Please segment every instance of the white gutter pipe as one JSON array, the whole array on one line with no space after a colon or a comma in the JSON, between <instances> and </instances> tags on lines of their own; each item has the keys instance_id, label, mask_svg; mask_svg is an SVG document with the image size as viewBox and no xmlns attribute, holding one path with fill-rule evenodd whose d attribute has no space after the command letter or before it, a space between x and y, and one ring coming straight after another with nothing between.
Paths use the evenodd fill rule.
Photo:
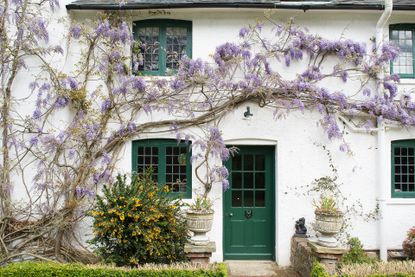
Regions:
<instances>
[{"instance_id":1,"label":"white gutter pipe","mask_svg":"<svg viewBox=\"0 0 415 277\"><path fill-rule=\"evenodd\" d=\"M379 193L378 200L381 217L379 221L379 231L378 233L379 237L380 259L383 261L387 261L387 241L385 213L386 203L390 189L390 183L387 177L387 173L389 169L387 161L388 156L387 153L387 148L385 136L386 130L384 120L379 120L378 124L377 141L378 150L377 161L377 170ZM378 21L376 27L376 34L377 54L379 57L382 53L382 48L381 46L384 40L384 29L392 13L393 7L393 0L385 0L385 6L384 11ZM377 93L380 97L383 92L384 69L382 69L379 75L379 81Z\"/></svg>"}]
</instances>

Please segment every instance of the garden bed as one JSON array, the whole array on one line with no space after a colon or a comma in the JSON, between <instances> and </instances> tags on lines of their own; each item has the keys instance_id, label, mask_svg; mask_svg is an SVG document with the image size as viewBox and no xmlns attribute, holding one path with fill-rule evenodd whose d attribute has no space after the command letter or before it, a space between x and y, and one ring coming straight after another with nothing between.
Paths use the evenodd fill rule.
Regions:
<instances>
[{"instance_id":1,"label":"garden bed","mask_svg":"<svg viewBox=\"0 0 415 277\"><path fill-rule=\"evenodd\" d=\"M64 264L51 262L46 263L40 262L22 262L10 264L4 267L0 267L0 276L52 276L56 277L67 276L80 276L84 277L105 276L118 276L127 277L131 276L150 277L167 276L171 277L180 276L185 277L190 276L195 277L199 276L218 277L224 277L228 276L226 267L223 263L204 265L178 264L174 265L148 265L137 268L113 267L98 265Z\"/></svg>"},{"instance_id":2,"label":"garden bed","mask_svg":"<svg viewBox=\"0 0 415 277\"><path fill-rule=\"evenodd\" d=\"M377 262L369 264L357 264L347 265L337 270L336 274L331 274L327 271L327 267L325 265L318 263L314 264L311 274L311 277L330 277L328 276L337 277L358 277L362 276L367 277L411 277L415 276L415 261L406 261Z\"/></svg>"}]
</instances>

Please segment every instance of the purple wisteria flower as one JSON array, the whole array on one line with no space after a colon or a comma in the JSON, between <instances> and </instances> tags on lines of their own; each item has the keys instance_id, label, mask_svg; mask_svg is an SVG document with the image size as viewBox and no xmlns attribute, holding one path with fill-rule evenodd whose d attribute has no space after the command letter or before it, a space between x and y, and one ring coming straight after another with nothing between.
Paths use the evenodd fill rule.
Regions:
<instances>
[{"instance_id":1,"label":"purple wisteria flower","mask_svg":"<svg viewBox=\"0 0 415 277\"><path fill-rule=\"evenodd\" d=\"M371 90L368 88L364 88L362 94L365 96L370 96L371 94Z\"/></svg>"},{"instance_id":2,"label":"purple wisteria flower","mask_svg":"<svg viewBox=\"0 0 415 277\"><path fill-rule=\"evenodd\" d=\"M94 184L107 183L111 182L111 175L109 170L107 169L106 169L101 173L94 173L92 177L93 181Z\"/></svg>"},{"instance_id":3,"label":"purple wisteria flower","mask_svg":"<svg viewBox=\"0 0 415 277\"><path fill-rule=\"evenodd\" d=\"M329 139L340 138L342 137L342 135L337 123L333 115L327 114L326 114L323 119L322 121L322 125L326 131Z\"/></svg>"},{"instance_id":4,"label":"purple wisteria flower","mask_svg":"<svg viewBox=\"0 0 415 277\"><path fill-rule=\"evenodd\" d=\"M108 20L106 20L101 22L98 26L95 31L97 36L102 36L108 38L113 43L115 43L120 42L124 44L131 40L132 36L127 23L123 22L117 26L111 26L111 25Z\"/></svg>"},{"instance_id":5,"label":"purple wisteria flower","mask_svg":"<svg viewBox=\"0 0 415 277\"><path fill-rule=\"evenodd\" d=\"M112 106L111 100L108 98L104 100L101 105L101 112L103 112L103 113L110 109Z\"/></svg>"},{"instance_id":6,"label":"purple wisteria flower","mask_svg":"<svg viewBox=\"0 0 415 277\"><path fill-rule=\"evenodd\" d=\"M243 38L249 33L249 29L245 27L244 27L240 29L239 34L240 37Z\"/></svg>"},{"instance_id":7,"label":"purple wisteria flower","mask_svg":"<svg viewBox=\"0 0 415 277\"><path fill-rule=\"evenodd\" d=\"M346 143L344 143L340 145L339 150L342 152L347 152L351 151L349 149L349 145Z\"/></svg>"},{"instance_id":8,"label":"purple wisteria flower","mask_svg":"<svg viewBox=\"0 0 415 277\"><path fill-rule=\"evenodd\" d=\"M59 8L60 6L59 0L49 0L49 4L52 11L56 10L55 9L55 8Z\"/></svg>"},{"instance_id":9,"label":"purple wisteria flower","mask_svg":"<svg viewBox=\"0 0 415 277\"><path fill-rule=\"evenodd\" d=\"M219 157L222 161L225 161L229 159L230 155L229 148L228 150L223 140L222 135L220 131L217 127L210 127L209 130L209 134L207 139L206 142L200 142L199 145L204 152L207 147L207 145L209 146L211 155Z\"/></svg>"},{"instance_id":10,"label":"purple wisteria flower","mask_svg":"<svg viewBox=\"0 0 415 277\"><path fill-rule=\"evenodd\" d=\"M110 24L108 20L106 20L104 21L99 23L96 29L96 33L99 37L99 35L103 35L107 33L110 29Z\"/></svg>"},{"instance_id":11,"label":"purple wisteria flower","mask_svg":"<svg viewBox=\"0 0 415 277\"><path fill-rule=\"evenodd\" d=\"M72 77L68 77L67 80L71 89L73 90L77 90L78 88L78 83L76 79Z\"/></svg>"},{"instance_id":12,"label":"purple wisteria flower","mask_svg":"<svg viewBox=\"0 0 415 277\"><path fill-rule=\"evenodd\" d=\"M107 165L111 163L111 159L109 154L108 153L104 153L103 155L102 162L103 165Z\"/></svg>"},{"instance_id":13,"label":"purple wisteria flower","mask_svg":"<svg viewBox=\"0 0 415 277\"><path fill-rule=\"evenodd\" d=\"M391 100L395 98L397 94L397 85L394 83L388 82L384 82L383 85L385 89L389 91L389 96Z\"/></svg>"},{"instance_id":14,"label":"purple wisteria flower","mask_svg":"<svg viewBox=\"0 0 415 277\"><path fill-rule=\"evenodd\" d=\"M37 137L32 137L29 142L30 146L37 146L38 142L39 141Z\"/></svg>"},{"instance_id":15,"label":"purple wisteria flower","mask_svg":"<svg viewBox=\"0 0 415 277\"><path fill-rule=\"evenodd\" d=\"M67 106L69 102L69 99L67 97L63 96L58 96L56 100L55 105L56 108L63 108Z\"/></svg>"},{"instance_id":16,"label":"purple wisteria flower","mask_svg":"<svg viewBox=\"0 0 415 277\"><path fill-rule=\"evenodd\" d=\"M141 77L136 77L136 76L132 78L132 88L137 90L140 91L144 91L146 88L146 84L145 80Z\"/></svg>"},{"instance_id":17,"label":"purple wisteria flower","mask_svg":"<svg viewBox=\"0 0 415 277\"><path fill-rule=\"evenodd\" d=\"M32 118L35 119L35 120L40 118L42 114L40 110L38 109L36 109L33 113Z\"/></svg>"},{"instance_id":18,"label":"purple wisteria flower","mask_svg":"<svg viewBox=\"0 0 415 277\"><path fill-rule=\"evenodd\" d=\"M229 42L217 47L215 53L213 57L217 65L221 66L226 62L231 60L237 57L241 54L241 49L237 44L231 43L230 44Z\"/></svg>"},{"instance_id":19,"label":"purple wisteria flower","mask_svg":"<svg viewBox=\"0 0 415 277\"><path fill-rule=\"evenodd\" d=\"M73 38L78 39L81 37L81 32L82 30L80 26L76 25L75 26L71 26L69 30L69 33Z\"/></svg>"},{"instance_id":20,"label":"purple wisteria flower","mask_svg":"<svg viewBox=\"0 0 415 277\"><path fill-rule=\"evenodd\" d=\"M93 198L95 196L95 192L85 187L76 187L76 196L79 198L83 198L81 197L88 196L89 198Z\"/></svg>"},{"instance_id":21,"label":"purple wisteria flower","mask_svg":"<svg viewBox=\"0 0 415 277\"><path fill-rule=\"evenodd\" d=\"M68 157L69 159L73 159L75 157L76 151L74 149L70 149L68 152Z\"/></svg>"}]
</instances>

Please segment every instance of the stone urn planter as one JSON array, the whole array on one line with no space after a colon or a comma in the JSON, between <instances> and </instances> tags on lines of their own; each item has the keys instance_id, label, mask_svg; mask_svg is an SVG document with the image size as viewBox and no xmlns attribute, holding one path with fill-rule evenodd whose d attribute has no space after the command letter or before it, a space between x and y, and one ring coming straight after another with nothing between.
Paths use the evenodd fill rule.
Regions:
<instances>
[{"instance_id":1,"label":"stone urn planter","mask_svg":"<svg viewBox=\"0 0 415 277\"><path fill-rule=\"evenodd\" d=\"M318 238L317 244L323 246L332 248L337 247L338 243L337 238L336 240L335 235L339 233L343 224L343 214L340 212L326 213L328 212L315 211L315 230L319 232L320 234Z\"/></svg>"},{"instance_id":2,"label":"stone urn planter","mask_svg":"<svg viewBox=\"0 0 415 277\"><path fill-rule=\"evenodd\" d=\"M190 209L186 211L186 216L185 216L188 228L188 229L194 233L194 236L192 236L190 242L195 245L206 245L209 243L209 239L205 234L210 231L212 227L214 211L212 210L198 210Z\"/></svg>"}]
</instances>

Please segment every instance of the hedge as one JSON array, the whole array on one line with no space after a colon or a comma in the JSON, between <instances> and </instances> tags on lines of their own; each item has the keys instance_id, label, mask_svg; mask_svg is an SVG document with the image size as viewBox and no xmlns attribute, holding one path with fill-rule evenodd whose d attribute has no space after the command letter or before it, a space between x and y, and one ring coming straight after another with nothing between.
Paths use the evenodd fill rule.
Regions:
<instances>
[{"instance_id":1,"label":"hedge","mask_svg":"<svg viewBox=\"0 0 415 277\"><path fill-rule=\"evenodd\" d=\"M40 276L63 277L67 277L71 276L76 277L93 277L97 276L126 277L134 276L147 277L173 277L177 276L186 277L196 277L200 276L215 277L224 277L228 276L226 267L223 263L210 265L206 267L188 266L161 266L147 267L134 269L100 266L95 265L91 266L79 264L65 264L50 262L51 263L33 262L23 262L19 263L14 263L0 268L0 276L4 277L11 276L28 276L35 277Z\"/></svg>"}]
</instances>

